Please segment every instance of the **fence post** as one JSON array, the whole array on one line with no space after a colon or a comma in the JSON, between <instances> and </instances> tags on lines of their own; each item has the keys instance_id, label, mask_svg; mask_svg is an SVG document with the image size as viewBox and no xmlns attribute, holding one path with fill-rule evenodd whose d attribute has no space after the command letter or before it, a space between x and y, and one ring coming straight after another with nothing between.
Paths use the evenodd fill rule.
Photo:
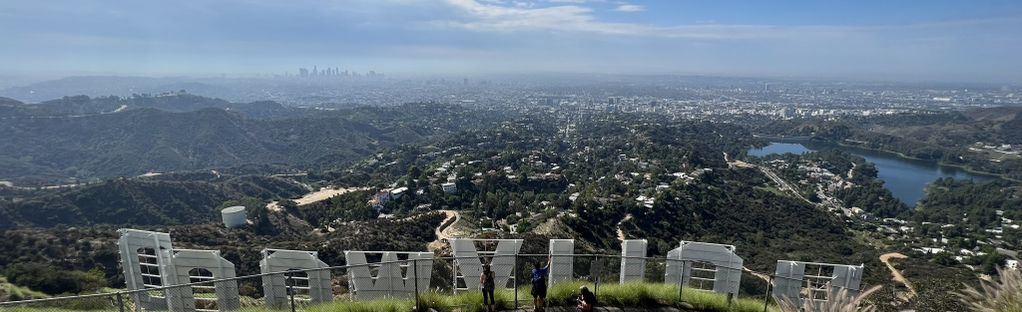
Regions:
<instances>
[{"instance_id":1,"label":"fence post","mask_svg":"<svg viewBox=\"0 0 1022 312\"><path fill-rule=\"evenodd\" d=\"M116 298L116 302L118 307L118 311L121 312L125 312L125 308L123 298L123 296L121 292L118 292Z\"/></svg>"},{"instance_id":2,"label":"fence post","mask_svg":"<svg viewBox=\"0 0 1022 312\"><path fill-rule=\"evenodd\" d=\"M415 295L415 312L422 311L421 307L420 300L418 285L418 281L417 266L418 258L414 258L413 261L413 275L415 291L414 293Z\"/></svg>"},{"instance_id":3,"label":"fence post","mask_svg":"<svg viewBox=\"0 0 1022 312\"><path fill-rule=\"evenodd\" d=\"M295 301L294 282L293 275L294 273L289 270L289 271L286 276L287 276L288 286L287 291L290 298L290 304L291 312L295 312L296 310Z\"/></svg>"},{"instance_id":4,"label":"fence post","mask_svg":"<svg viewBox=\"0 0 1022 312\"><path fill-rule=\"evenodd\" d=\"M457 295L458 280L457 276L459 268L458 260L457 259L457 255L453 255L451 259L452 267L452 294Z\"/></svg>"},{"instance_id":5,"label":"fence post","mask_svg":"<svg viewBox=\"0 0 1022 312\"><path fill-rule=\"evenodd\" d=\"M518 294L519 286L518 276L519 278L518 265L518 253L516 252L514 256L513 272L514 276L513 280L514 292L514 309L516 312L519 308L519 298Z\"/></svg>"},{"instance_id":6,"label":"fence post","mask_svg":"<svg viewBox=\"0 0 1022 312\"><path fill-rule=\"evenodd\" d=\"M764 296L764 303L763 312L767 312L769 300L770 292L771 294L772 283L774 279L774 275L771 274L769 277L766 292Z\"/></svg>"},{"instance_id":7,"label":"fence post","mask_svg":"<svg viewBox=\"0 0 1022 312\"><path fill-rule=\"evenodd\" d=\"M597 273L594 279L594 288L593 292L595 297L598 297L599 285L600 277L602 274L602 268L599 268ZM601 255L597 254L594 260L596 265L599 266L603 266L600 262L600 256Z\"/></svg>"},{"instance_id":8,"label":"fence post","mask_svg":"<svg viewBox=\"0 0 1022 312\"><path fill-rule=\"evenodd\" d=\"M684 277L686 266L687 261L685 260L681 260L681 271L679 274L679 285L678 283L679 288L678 297L679 303L684 301L683 295L684 281Z\"/></svg>"}]
</instances>

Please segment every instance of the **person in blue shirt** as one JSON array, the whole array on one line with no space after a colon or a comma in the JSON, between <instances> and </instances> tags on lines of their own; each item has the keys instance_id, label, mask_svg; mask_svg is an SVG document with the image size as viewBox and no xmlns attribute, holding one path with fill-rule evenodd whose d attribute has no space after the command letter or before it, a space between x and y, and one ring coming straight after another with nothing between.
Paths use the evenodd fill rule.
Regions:
<instances>
[{"instance_id":1,"label":"person in blue shirt","mask_svg":"<svg viewBox=\"0 0 1022 312\"><path fill-rule=\"evenodd\" d=\"M544 311L545 307L545 300L547 292L547 288L546 275L547 275L550 262L550 258L549 256L545 266L542 266L541 262L534 262L534 268L531 275L532 287L531 293L534 299L535 311L538 312Z\"/></svg>"}]
</instances>

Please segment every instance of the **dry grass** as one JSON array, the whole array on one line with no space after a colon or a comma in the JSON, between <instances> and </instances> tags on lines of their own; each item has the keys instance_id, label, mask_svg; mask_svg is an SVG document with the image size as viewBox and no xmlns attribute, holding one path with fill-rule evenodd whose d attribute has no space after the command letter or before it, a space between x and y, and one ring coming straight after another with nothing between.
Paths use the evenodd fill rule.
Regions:
<instances>
[{"instance_id":1,"label":"dry grass","mask_svg":"<svg viewBox=\"0 0 1022 312\"><path fill-rule=\"evenodd\" d=\"M864 300L881 288L880 286L874 286L861 293L857 296L851 296L846 288L838 291L829 291L826 297L830 300L819 302L814 302L810 297L801 302L783 301L779 303L781 310L785 312L873 312L877 310L874 306L864 303Z\"/></svg>"},{"instance_id":2,"label":"dry grass","mask_svg":"<svg viewBox=\"0 0 1022 312\"><path fill-rule=\"evenodd\" d=\"M962 302L972 310L980 312L1022 312L1022 273L1018 270L1006 270L998 269L999 279L992 281L981 281L979 287L966 286L964 290L956 294Z\"/></svg>"}]
</instances>

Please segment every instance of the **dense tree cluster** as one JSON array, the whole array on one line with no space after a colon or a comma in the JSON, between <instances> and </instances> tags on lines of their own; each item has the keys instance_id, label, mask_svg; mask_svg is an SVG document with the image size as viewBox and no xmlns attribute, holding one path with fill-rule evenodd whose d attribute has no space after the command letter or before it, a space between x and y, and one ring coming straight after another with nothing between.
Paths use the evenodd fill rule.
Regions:
<instances>
[{"instance_id":1,"label":"dense tree cluster","mask_svg":"<svg viewBox=\"0 0 1022 312\"><path fill-rule=\"evenodd\" d=\"M8 266L2 272L8 281L12 283L50 294L74 294L94 292L107 285L103 271L96 269L86 272L73 270L68 271L43 263L30 263L19 263Z\"/></svg>"},{"instance_id":2,"label":"dense tree cluster","mask_svg":"<svg viewBox=\"0 0 1022 312\"><path fill-rule=\"evenodd\" d=\"M1022 213L1019 209L1022 205L1022 188L1006 181L998 180L983 183L966 180L957 180L950 178L942 178L931 183L927 189L927 196L919 203L914 216L917 220L949 224L956 224L967 225L979 230L1002 226L1002 217L1011 220L1018 220Z\"/></svg>"},{"instance_id":3,"label":"dense tree cluster","mask_svg":"<svg viewBox=\"0 0 1022 312\"><path fill-rule=\"evenodd\" d=\"M876 216L883 217L897 217L904 216L911 210L908 206L893 196L890 190L884 187L884 182L878 178L875 166L864 159L839 150L827 149L799 155L791 153L770 155L764 157L764 161L782 160L791 165L780 169L779 173L789 181L798 181L806 179L807 173L797 165L810 164L823 168L834 174L843 175L841 176L854 186L834 190L833 195L842 201L845 207L857 207ZM810 183L809 187L802 190L805 194L816 195L816 191Z\"/></svg>"},{"instance_id":4,"label":"dense tree cluster","mask_svg":"<svg viewBox=\"0 0 1022 312\"><path fill-rule=\"evenodd\" d=\"M996 107L960 112L944 112L853 117L844 118L837 122L813 118L781 121L761 121L753 124L752 128L759 132L772 135L793 136L898 153L910 157L936 161L946 164L966 167L980 171L1003 175L1018 180L1022 179L1022 160L1016 156L1003 158L995 152L978 152L969 149L977 142L998 146L1002 144L1022 144L1022 118L1018 117L1022 109L1015 107Z\"/></svg>"}]
</instances>

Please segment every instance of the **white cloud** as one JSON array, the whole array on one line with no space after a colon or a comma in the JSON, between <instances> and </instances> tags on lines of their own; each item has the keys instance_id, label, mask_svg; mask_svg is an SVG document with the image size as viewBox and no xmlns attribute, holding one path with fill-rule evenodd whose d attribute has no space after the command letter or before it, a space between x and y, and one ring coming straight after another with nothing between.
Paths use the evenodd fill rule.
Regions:
<instances>
[{"instance_id":1,"label":"white cloud","mask_svg":"<svg viewBox=\"0 0 1022 312\"><path fill-rule=\"evenodd\" d=\"M433 26L460 28L474 31L493 32L542 31L558 31L579 32L614 35L650 36L677 38L719 39L736 38L752 38L785 36L795 32L826 30L825 27L815 28L810 27L800 28L751 25L730 25L708 24L672 26L660 26L645 24L604 22L597 19L592 8L578 5L563 5L529 8L482 3L474 0L447 0L447 2L463 14L463 18L446 20L432 21Z\"/></svg>"},{"instance_id":2,"label":"white cloud","mask_svg":"<svg viewBox=\"0 0 1022 312\"><path fill-rule=\"evenodd\" d=\"M513 1L514 6L522 8L531 8L535 6L535 3L531 2L519 1Z\"/></svg>"},{"instance_id":3,"label":"white cloud","mask_svg":"<svg viewBox=\"0 0 1022 312\"><path fill-rule=\"evenodd\" d=\"M638 12L645 11L645 7L640 5L628 4L621 4L615 9L616 11L625 12Z\"/></svg>"},{"instance_id":4,"label":"white cloud","mask_svg":"<svg viewBox=\"0 0 1022 312\"><path fill-rule=\"evenodd\" d=\"M437 27L456 28L481 32L499 32L508 33L526 31L575 32L608 35L695 39L764 39L773 40L844 39L863 38L914 29L947 29L965 25L978 25L991 23L1020 22L1019 18L946 21L899 25L857 26L803 25L793 26L703 23L676 25L660 25L601 21L594 13L594 9L582 4L571 4L530 7L519 7L480 2L475 0L444 0L455 9L457 18L433 20L427 24ZM617 9L634 12L644 7L633 8L630 4L621 4ZM587 2L595 0L546 0L564 2Z\"/></svg>"}]
</instances>

